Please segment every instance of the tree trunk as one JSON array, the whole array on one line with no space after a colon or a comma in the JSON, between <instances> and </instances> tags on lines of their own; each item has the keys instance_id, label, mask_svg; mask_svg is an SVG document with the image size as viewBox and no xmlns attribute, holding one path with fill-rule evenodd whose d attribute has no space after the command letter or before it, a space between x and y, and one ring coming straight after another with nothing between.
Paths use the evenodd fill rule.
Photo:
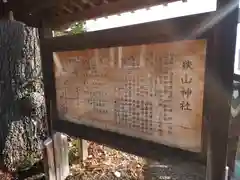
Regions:
<instances>
[{"instance_id":1,"label":"tree trunk","mask_svg":"<svg viewBox=\"0 0 240 180\"><path fill-rule=\"evenodd\" d=\"M31 28L17 21L1 20L0 23L0 154L0 163L10 171L13 171L28 167L40 159L42 155L41 148L42 139L45 135L43 121L45 114L45 108L41 69L41 64L39 44L37 29Z\"/></svg>"}]
</instances>

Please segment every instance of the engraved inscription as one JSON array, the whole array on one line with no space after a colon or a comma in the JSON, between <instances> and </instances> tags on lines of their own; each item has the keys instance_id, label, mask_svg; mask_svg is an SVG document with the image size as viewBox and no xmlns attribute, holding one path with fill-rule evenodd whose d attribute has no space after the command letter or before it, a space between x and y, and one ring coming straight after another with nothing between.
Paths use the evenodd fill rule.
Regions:
<instances>
[{"instance_id":1,"label":"engraved inscription","mask_svg":"<svg viewBox=\"0 0 240 180\"><path fill-rule=\"evenodd\" d=\"M64 71L56 69L56 73L57 103L59 114L62 118L79 123L98 128L140 138L191 151L197 152L201 151L201 135L203 94L204 82L205 54L206 43L204 40L184 41L170 43L141 45L137 46L115 47L100 49L93 49L81 51L65 52L56 52Z\"/></svg>"}]
</instances>

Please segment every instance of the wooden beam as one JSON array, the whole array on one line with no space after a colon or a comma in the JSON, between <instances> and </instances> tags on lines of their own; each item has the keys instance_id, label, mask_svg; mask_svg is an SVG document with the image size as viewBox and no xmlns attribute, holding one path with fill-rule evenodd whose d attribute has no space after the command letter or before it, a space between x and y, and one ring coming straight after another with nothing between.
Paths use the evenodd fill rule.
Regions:
<instances>
[{"instance_id":1,"label":"wooden beam","mask_svg":"<svg viewBox=\"0 0 240 180\"><path fill-rule=\"evenodd\" d=\"M10 0L9 1L9 6L14 9L12 9L12 10L17 13L31 14L37 13L42 10L45 9L47 9L55 6L59 3L58 0L49 0L33 1L35 0L29 1L30 0L26 1Z\"/></svg>"},{"instance_id":2,"label":"wooden beam","mask_svg":"<svg viewBox=\"0 0 240 180\"><path fill-rule=\"evenodd\" d=\"M44 15L46 19L48 19L50 14L44 10L49 9L50 9L58 5L58 0L51 0L31 1L25 1L13 0L9 0L7 4L7 7L8 9L13 11L15 18L17 21L21 21L25 23L29 26L40 28L41 26L41 21L45 19L43 17Z\"/></svg>"},{"instance_id":3,"label":"wooden beam","mask_svg":"<svg viewBox=\"0 0 240 180\"><path fill-rule=\"evenodd\" d=\"M58 51L77 50L98 48L102 48L112 46L142 44L140 43L167 42L182 40L189 38L193 38L189 36L196 27L208 17L211 15L208 13L199 15L195 15L184 17L175 18L167 20L160 21L141 24L125 27L116 28L94 32L90 32L84 33L77 35L73 35L51 38L46 38L43 43L47 47L54 52ZM197 36L197 38L200 38L202 34Z\"/></svg>"},{"instance_id":4,"label":"wooden beam","mask_svg":"<svg viewBox=\"0 0 240 180\"><path fill-rule=\"evenodd\" d=\"M93 141L97 143L106 145L110 147L118 149L122 151L126 152L145 157L156 160L162 160L162 158L177 159L181 159L185 162L193 162L204 163L205 159L201 157L199 153L190 152L182 150L177 148L173 148L163 145L154 143L137 138L119 134L114 132L106 131L96 128L70 122L71 121L57 119L54 124L54 129L60 132L64 132L73 137L77 137L91 141Z\"/></svg>"},{"instance_id":5,"label":"wooden beam","mask_svg":"<svg viewBox=\"0 0 240 180\"><path fill-rule=\"evenodd\" d=\"M63 4L62 9L71 14L73 13L73 10L72 10L66 6L64 5Z\"/></svg>"},{"instance_id":6,"label":"wooden beam","mask_svg":"<svg viewBox=\"0 0 240 180\"><path fill-rule=\"evenodd\" d=\"M92 7L95 7L95 3L94 5L90 0L81 0L84 4L88 4Z\"/></svg>"},{"instance_id":7,"label":"wooden beam","mask_svg":"<svg viewBox=\"0 0 240 180\"><path fill-rule=\"evenodd\" d=\"M104 5L105 4L108 4L108 0L103 0Z\"/></svg>"},{"instance_id":8,"label":"wooden beam","mask_svg":"<svg viewBox=\"0 0 240 180\"><path fill-rule=\"evenodd\" d=\"M73 0L70 0L70 4L71 4L75 7L79 9L81 12L83 9L83 7L79 4Z\"/></svg>"},{"instance_id":9,"label":"wooden beam","mask_svg":"<svg viewBox=\"0 0 240 180\"><path fill-rule=\"evenodd\" d=\"M56 16L51 19L47 18L45 19L49 19L48 24L48 26L53 25L53 27L57 27L62 25L66 23L77 21L81 21L94 18L112 15L113 14L121 13L126 11L130 11L142 8L144 8L156 5L173 2L179 0L147 0L149 1L143 0L120 0L118 1L105 3L99 6L95 6L89 9L79 12L75 13L71 15L67 15L56 17Z\"/></svg>"},{"instance_id":10,"label":"wooden beam","mask_svg":"<svg viewBox=\"0 0 240 180\"><path fill-rule=\"evenodd\" d=\"M0 19L4 18L6 15L8 11L6 13L6 4L2 1L0 1Z\"/></svg>"}]
</instances>

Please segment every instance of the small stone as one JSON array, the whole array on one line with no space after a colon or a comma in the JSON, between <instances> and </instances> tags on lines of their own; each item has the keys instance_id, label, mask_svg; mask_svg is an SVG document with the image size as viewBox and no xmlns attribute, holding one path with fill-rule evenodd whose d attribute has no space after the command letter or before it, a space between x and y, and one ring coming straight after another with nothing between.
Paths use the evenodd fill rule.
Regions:
<instances>
[{"instance_id":1,"label":"small stone","mask_svg":"<svg viewBox=\"0 0 240 180\"><path fill-rule=\"evenodd\" d=\"M121 173L117 171L114 172L115 177L120 178L121 177Z\"/></svg>"}]
</instances>

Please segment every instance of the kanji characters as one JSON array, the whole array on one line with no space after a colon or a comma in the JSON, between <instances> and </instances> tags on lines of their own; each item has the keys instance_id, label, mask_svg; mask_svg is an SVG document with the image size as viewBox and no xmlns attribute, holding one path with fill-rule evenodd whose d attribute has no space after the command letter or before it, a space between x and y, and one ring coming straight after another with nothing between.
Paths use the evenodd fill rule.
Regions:
<instances>
[{"instance_id":1,"label":"kanji characters","mask_svg":"<svg viewBox=\"0 0 240 180\"><path fill-rule=\"evenodd\" d=\"M191 111L192 110L191 107L190 103L187 101L182 101L180 104L181 111L182 110L187 111Z\"/></svg>"},{"instance_id":2,"label":"kanji characters","mask_svg":"<svg viewBox=\"0 0 240 180\"><path fill-rule=\"evenodd\" d=\"M192 71L192 61L188 60L184 60L182 64L183 71L184 70L186 70L191 69Z\"/></svg>"},{"instance_id":3,"label":"kanji characters","mask_svg":"<svg viewBox=\"0 0 240 180\"><path fill-rule=\"evenodd\" d=\"M188 72L185 72L184 76L180 78L182 86L183 85L184 85L180 91L181 94L184 100L180 102L180 109L183 111L189 111L193 110L191 109L191 105L189 101L188 101L190 97L192 94L192 89L188 87L185 86L190 84L191 84L193 79L186 73ZM182 63L182 68L184 71L191 70L193 69L192 65L192 61L188 60L184 60Z\"/></svg>"}]
</instances>

